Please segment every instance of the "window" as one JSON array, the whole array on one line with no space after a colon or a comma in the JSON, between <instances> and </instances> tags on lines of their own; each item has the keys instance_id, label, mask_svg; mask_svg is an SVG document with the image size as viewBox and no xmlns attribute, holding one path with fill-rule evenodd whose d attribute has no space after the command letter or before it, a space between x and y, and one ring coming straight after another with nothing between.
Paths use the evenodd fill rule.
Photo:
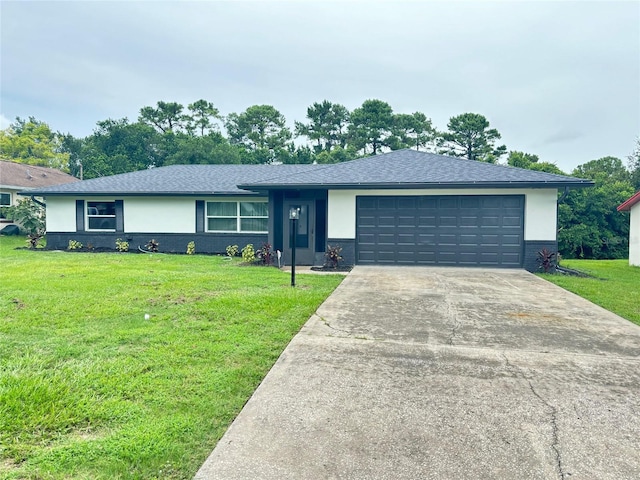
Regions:
<instances>
[{"instance_id":1,"label":"window","mask_svg":"<svg viewBox=\"0 0 640 480\"><path fill-rule=\"evenodd\" d=\"M0 207L7 207L11 206L11 194L9 193L0 193ZM5 218L1 211L0 212L0 218Z\"/></svg>"},{"instance_id":2,"label":"window","mask_svg":"<svg viewBox=\"0 0 640 480\"><path fill-rule=\"evenodd\" d=\"M268 206L266 202L207 202L206 207L206 211L207 231L214 232L267 232L268 212Z\"/></svg>"},{"instance_id":3,"label":"window","mask_svg":"<svg viewBox=\"0 0 640 480\"><path fill-rule=\"evenodd\" d=\"M116 225L115 202L95 202L89 201L87 204L87 220L88 230L99 230L116 231Z\"/></svg>"}]
</instances>

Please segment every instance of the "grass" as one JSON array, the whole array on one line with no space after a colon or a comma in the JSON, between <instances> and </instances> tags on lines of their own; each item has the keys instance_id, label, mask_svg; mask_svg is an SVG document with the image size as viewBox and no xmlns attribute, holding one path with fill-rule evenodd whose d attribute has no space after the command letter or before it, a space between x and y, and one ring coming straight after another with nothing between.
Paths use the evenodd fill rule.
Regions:
<instances>
[{"instance_id":1,"label":"grass","mask_svg":"<svg viewBox=\"0 0 640 480\"><path fill-rule=\"evenodd\" d=\"M556 275L540 274L543 278L576 294L620 316L640 325L640 267L629 266L628 260L563 260L560 265L589 274L594 278L587 278L564 275Z\"/></svg>"},{"instance_id":2,"label":"grass","mask_svg":"<svg viewBox=\"0 0 640 480\"><path fill-rule=\"evenodd\" d=\"M0 284L0 479L191 479L295 333L341 281L341 276L297 275L297 288L290 288L290 276L274 268L244 267L220 257L152 254L81 253L15 250L24 245L24 237L0 237L2 280Z\"/></svg>"}]
</instances>

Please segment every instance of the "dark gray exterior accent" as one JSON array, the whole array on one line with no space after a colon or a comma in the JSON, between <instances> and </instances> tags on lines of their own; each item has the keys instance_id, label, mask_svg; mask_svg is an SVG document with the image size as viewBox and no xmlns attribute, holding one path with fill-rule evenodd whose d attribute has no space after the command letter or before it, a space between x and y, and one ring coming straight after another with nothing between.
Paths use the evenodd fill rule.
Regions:
<instances>
[{"instance_id":1,"label":"dark gray exterior accent","mask_svg":"<svg viewBox=\"0 0 640 480\"><path fill-rule=\"evenodd\" d=\"M541 272L540 266L538 262L538 252L539 252L546 248L548 250L557 254L558 249L558 245L557 241L550 240L548 241L525 241L524 260L524 268L530 272Z\"/></svg>"},{"instance_id":2,"label":"dark gray exterior accent","mask_svg":"<svg viewBox=\"0 0 640 480\"><path fill-rule=\"evenodd\" d=\"M85 208L85 204L84 200L76 200L76 229L79 233L85 231L85 214L84 216Z\"/></svg>"},{"instance_id":3,"label":"dark gray exterior accent","mask_svg":"<svg viewBox=\"0 0 640 480\"><path fill-rule=\"evenodd\" d=\"M123 200L115 200L115 214L116 228L116 232L124 232L124 209Z\"/></svg>"},{"instance_id":4,"label":"dark gray exterior accent","mask_svg":"<svg viewBox=\"0 0 640 480\"><path fill-rule=\"evenodd\" d=\"M343 248L341 254L343 258L341 265L346 266L351 266L355 265L356 253L356 243L355 239L333 238L327 238L327 246L339 246Z\"/></svg>"},{"instance_id":5,"label":"dark gray exterior accent","mask_svg":"<svg viewBox=\"0 0 640 480\"><path fill-rule=\"evenodd\" d=\"M449 195L431 196L356 196L356 264L369 264L477 266L508 268L521 268L523 264L524 240L524 195Z\"/></svg>"},{"instance_id":6,"label":"dark gray exterior accent","mask_svg":"<svg viewBox=\"0 0 640 480\"><path fill-rule=\"evenodd\" d=\"M228 245L238 245L239 249L250 243L254 245L256 250L260 248L263 243L267 242L267 234L242 234L182 233L178 234L166 233L129 233L107 232L46 232L47 250L66 250L70 239L81 242L85 247L90 246L95 249L101 249L115 250L115 242L118 237L129 242L131 251L137 251L139 246L143 248L149 240L154 239L159 242L159 251L167 253L185 253L189 242L194 241L196 245L196 253L224 254Z\"/></svg>"},{"instance_id":7,"label":"dark gray exterior accent","mask_svg":"<svg viewBox=\"0 0 640 480\"><path fill-rule=\"evenodd\" d=\"M196 203L196 220L195 218L196 232L199 233L203 233L205 230L205 202L199 199Z\"/></svg>"}]
</instances>

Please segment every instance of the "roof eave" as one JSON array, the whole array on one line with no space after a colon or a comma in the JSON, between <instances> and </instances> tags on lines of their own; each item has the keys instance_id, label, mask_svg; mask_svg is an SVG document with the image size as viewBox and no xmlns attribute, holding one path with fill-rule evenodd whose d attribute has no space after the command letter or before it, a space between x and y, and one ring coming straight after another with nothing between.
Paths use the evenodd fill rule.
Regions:
<instances>
[{"instance_id":1,"label":"roof eave","mask_svg":"<svg viewBox=\"0 0 640 480\"><path fill-rule=\"evenodd\" d=\"M59 192L35 191L30 190L17 192L20 196L37 196L50 197L57 196L90 197L138 197L142 196L149 197L183 197L206 196L216 195L233 196L263 195L259 192L246 190L232 191L213 191L191 192L128 192L124 191L116 192L90 192L85 191Z\"/></svg>"},{"instance_id":2,"label":"roof eave","mask_svg":"<svg viewBox=\"0 0 640 480\"><path fill-rule=\"evenodd\" d=\"M578 182L442 182L420 183L345 183L337 184L321 183L287 184L240 184L237 188L250 189L257 191L265 191L277 189L282 189L289 190L330 189L334 190L347 189L432 189L453 188L457 189L478 188L503 188L507 189L522 188L582 188L594 186L594 182L590 181L580 181Z\"/></svg>"},{"instance_id":3,"label":"roof eave","mask_svg":"<svg viewBox=\"0 0 640 480\"><path fill-rule=\"evenodd\" d=\"M638 192L617 207L617 211L630 211L631 208L635 205L639 203L640 203L640 191L638 191Z\"/></svg>"}]
</instances>

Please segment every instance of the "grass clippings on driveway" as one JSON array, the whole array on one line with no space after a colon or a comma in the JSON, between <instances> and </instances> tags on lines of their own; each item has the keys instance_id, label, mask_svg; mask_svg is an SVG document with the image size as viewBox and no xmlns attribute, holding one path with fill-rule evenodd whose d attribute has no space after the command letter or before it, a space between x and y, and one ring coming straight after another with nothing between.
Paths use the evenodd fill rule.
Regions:
<instances>
[{"instance_id":1,"label":"grass clippings on driveway","mask_svg":"<svg viewBox=\"0 0 640 480\"><path fill-rule=\"evenodd\" d=\"M541 274L543 278L576 294L620 316L640 325L640 267L630 266L626 260L563 260L561 265L591 275L591 278L556 274L557 275Z\"/></svg>"},{"instance_id":2,"label":"grass clippings on driveway","mask_svg":"<svg viewBox=\"0 0 640 480\"><path fill-rule=\"evenodd\" d=\"M0 237L2 280L0 284L0 478L79 479L184 479L192 477L295 333L341 281L341 276L298 275L296 289L290 287L290 276L274 268L242 267L221 257L149 254L102 254L15 250L25 239Z\"/></svg>"}]
</instances>

